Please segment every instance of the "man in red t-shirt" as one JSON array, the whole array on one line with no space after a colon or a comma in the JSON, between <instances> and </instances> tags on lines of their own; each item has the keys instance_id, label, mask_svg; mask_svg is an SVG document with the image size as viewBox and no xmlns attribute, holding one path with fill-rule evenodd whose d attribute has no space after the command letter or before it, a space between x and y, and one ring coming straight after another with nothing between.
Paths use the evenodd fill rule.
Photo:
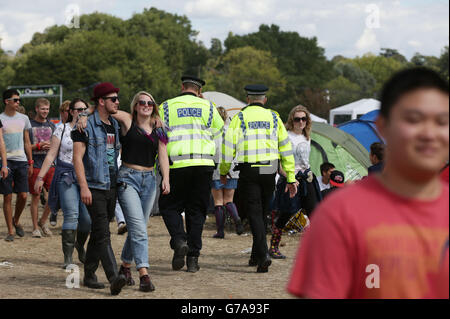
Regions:
<instances>
[{"instance_id":1,"label":"man in red t-shirt","mask_svg":"<svg viewBox=\"0 0 450 319\"><path fill-rule=\"evenodd\" d=\"M380 114L376 125L386 141L386 152L384 172L370 176L331 195L319 205L302 240L287 290L298 297L316 298L449 298L449 185L442 183L439 174L443 164L447 159L449 151L449 103L448 84L432 71L420 67L399 72L386 83L382 93Z\"/></svg>"}]
</instances>

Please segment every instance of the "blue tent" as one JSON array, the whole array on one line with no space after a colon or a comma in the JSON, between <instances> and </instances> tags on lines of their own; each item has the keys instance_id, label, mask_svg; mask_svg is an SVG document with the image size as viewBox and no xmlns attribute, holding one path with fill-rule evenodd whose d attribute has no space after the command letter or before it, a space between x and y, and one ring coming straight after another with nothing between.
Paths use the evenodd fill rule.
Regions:
<instances>
[{"instance_id":1,"label":"blue tent","mask_svg":"<svg viewBox=\"0 0 450 319\"><path fill-rule=\"evenodd\" d=\"M354 120L340 124L336 127L348 133L354 137L370 152L370 145L375 142L379 142L384 143L383 139L377 130L375 123L375 121L379 114L379 110L373 110L360 117L359 119Z\"/></svg>"}]
</instances>

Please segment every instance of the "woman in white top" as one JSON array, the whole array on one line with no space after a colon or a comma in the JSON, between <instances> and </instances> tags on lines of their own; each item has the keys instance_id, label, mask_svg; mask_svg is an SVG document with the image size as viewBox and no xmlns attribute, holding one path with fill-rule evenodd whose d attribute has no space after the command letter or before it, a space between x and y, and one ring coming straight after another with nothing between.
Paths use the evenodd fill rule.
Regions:
<instances>
[{"instance_id":1,"label":"woman in white top","mask_svg":"<svg viewBox=\"0 0 450 319\"><path fill-rule=\"evenodd\" d=\"M62 227L62 246L64 257L64 268L73 263L72 256L74 248L77 249L80 262L84 263L85 257L84 245L90 232L91 222L87 209L80 199L80 191L78 186L72 161L73 153L73 142L70 134L77 121L78 114L84 111L88 108L88 104L81 99L77 98L70 102L68 120L57 127L52 136L50 149L47 154L37 178L34 187L36 192L40 193L43 183L43 178L56 160L56 167L49 193L49 198L48 202L53 214L56 213L59 208L62 208L64 219Z\"/></svg>"},{"instance_id":2,"label":"woman in white top","mask_svg":"<svg viewBox=\"0 0 450 319\"><path fill-rule=\"evenodd\" d=\"M291 142L295 160L295 168L296 178L299 183L298 191L295 197L290 198L288 194L284 192L286 185L286 173L280 169L280 177L277 184L275 202L278 212L278 216L273 225L271 244L269 252L273 259L282 259L286 258L279 250L279 243L281 239L282 230L291 217L301 209L309 216L310 216L316 205L321 199L319 186L316 178L310 168L309 159L311 148L311 130L312 122L309 111L303 105L298 105L291 110L286 124L286 128Z\"/></svg>"}]
</instances>

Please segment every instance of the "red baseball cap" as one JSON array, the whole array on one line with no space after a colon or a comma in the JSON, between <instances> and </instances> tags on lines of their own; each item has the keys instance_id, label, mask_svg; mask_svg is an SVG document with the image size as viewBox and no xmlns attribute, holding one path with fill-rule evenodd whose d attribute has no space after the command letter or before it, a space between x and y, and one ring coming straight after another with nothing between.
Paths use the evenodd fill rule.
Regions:
<instances>
[{"instance_id":1,"label":"red baseball cap","mask_svg":"<svg viewBox=\"0 0 450 319\"><path fill-rule=\"evenodd\" d=\"M114 86L112 83L108 82L104 82L95 86L93 92L94 97L90 99L93 100L95 100L102 97L106 96L107 94L114 93L118 93L120 89L115 87Z\"/></svg>"}]
</instances>

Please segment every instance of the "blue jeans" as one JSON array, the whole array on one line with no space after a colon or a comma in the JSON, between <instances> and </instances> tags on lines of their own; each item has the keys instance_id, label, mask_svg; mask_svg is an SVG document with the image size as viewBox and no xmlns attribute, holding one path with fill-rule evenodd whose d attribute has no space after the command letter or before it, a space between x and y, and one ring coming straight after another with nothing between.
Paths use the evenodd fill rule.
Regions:
<instances>
[{"instance_id":1,"label":"blue jeans","mask_svg":"<svg viewBox=\"0 0 450 319\"><path fill-rule=\"evenodd\" d=\"M147 225L149 218L156 196L156 178L153 171L138 171L121 165L117 179L118 187L118 198L123 211L128 231L126 240L122 252L121 258L123 262L130 264L134 259L137 269L149 267L148 258L148 244Z\"/></svg>"},{"instance_id":2,"label":"blue jeans","mask_svg":"<svg viewBox=\"0 0 450 319\"><path fill-rule=\"evenodd\" d=\"M63 230L77 230L88 233L91 229L91 219L88 212L86 207L81 200L79 186L75 184L68 185L64 180L58 182L57 188L59 193L60 202L63 213L64 219L62 227Z\"/></svg>"},{"instance_id":3,"label":"blue jeans","mask_svg":"<svg viewBox=\"0 0 450 319\"><path fill-rule=\"evenodd\" d=\"M123 213L123 212L118 199L117 198L115 212L116 221L118 225L121 223L125 223L125 219Z\"/></svg>"}]
</instances>

